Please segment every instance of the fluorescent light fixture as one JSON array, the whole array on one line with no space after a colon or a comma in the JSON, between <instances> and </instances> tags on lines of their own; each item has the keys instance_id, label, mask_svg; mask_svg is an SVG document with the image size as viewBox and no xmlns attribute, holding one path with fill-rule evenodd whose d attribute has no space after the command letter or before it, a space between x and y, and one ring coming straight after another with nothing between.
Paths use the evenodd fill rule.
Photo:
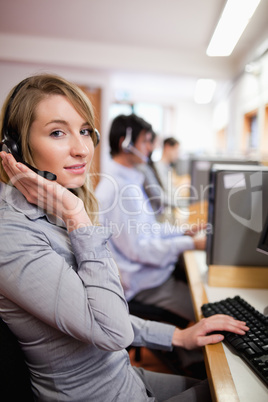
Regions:
<instances>
[{"instance_id":1,"label":"fluorescent light fixture","mask_svg":"<svg viewBox=\"0 0 268 402\"><path fill-rule=\"evenodd\" d=\"M207 104L211 102L216 86L216 82L214 80L210 79L199 79L196 84L194 96L194 101L199 104Z\"/></svg>"},{"instance_id":2,"label":"fluorescent light fixture","mask_svg":"<svg viewBox=\"0 0 268 402\"><path fill-rule=\"evenodd\" d=\"M212 37L206 53L209 56L229 56L232 52L246 27L260 2L260 0L228 0L226 4L220 19Z\"/></svg>"}]
</instances>

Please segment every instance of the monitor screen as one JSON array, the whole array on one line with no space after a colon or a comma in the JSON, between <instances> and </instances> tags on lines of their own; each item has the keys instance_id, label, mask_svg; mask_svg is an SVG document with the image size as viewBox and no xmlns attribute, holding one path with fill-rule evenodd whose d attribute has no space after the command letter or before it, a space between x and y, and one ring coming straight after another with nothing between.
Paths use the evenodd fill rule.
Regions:
<instances>
[{"instance_id":1,"label":"monitor screen","mask_svg":"<svg viewBox=\"0 0 268 402\"><path fill-rule=\"evenodd\" d=\"M211 183L209 198L208 215L208 226L206 254L207 256L207 265L259 266L268 267L268 262L267 255L258 252L257 249L261 234L265 225L265 221L268 214L268 168L264 166L244 165L218 165L214 164L212 168L210 177ZM266 240L266 249L268 254L268 234Z\"/></svg>"},{"instance_id":2,"label":"monitor screen","mask_svg":"<svg viewBox=\"0 0 268 402\"><path fill-rule=\"evenodd\" d=\"M263 227L259 241L257 247L257 251L267 254L268 254L268 215L265 222L265 223Z\"/></svg>"}]
</instances>

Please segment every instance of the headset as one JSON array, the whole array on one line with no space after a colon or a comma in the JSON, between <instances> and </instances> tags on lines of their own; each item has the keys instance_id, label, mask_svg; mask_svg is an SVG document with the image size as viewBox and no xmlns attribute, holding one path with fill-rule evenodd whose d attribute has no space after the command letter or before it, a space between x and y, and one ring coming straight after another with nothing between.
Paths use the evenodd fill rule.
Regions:
<instances>
[{"instance_id":1,"label":"headset","mask_svg":"<svg viewBox=\"0 0 268 402\"><path fill-rule=\"evenodd\" d=\"M16 95L23 86L28 82L29 78L26 78L17 85L14 90L10 97L9 103L7 105L2 128L3 139L0 145L0 151L3 151L7 153L11 153L17 161L22 163L39 175L50 181L54 181L58 178L55 174L48 171L42 171L25 162L22 157L21 147L19 141L19 137L18 133L14 132L10 132L8 125L9 115L12 102ZM100 140L100 135L97 129L94 130L96 137L96 142L95 147L97 146Z\"/></svg>"},{"instance_id":2,"label":"headset","mask_svg":"<svg viewBox=\"0 0 268 402\"><path fill-rule=\"evenodd\" d=\"M126 134L125 138L122 143L122 150L123 148L124 152L128 152L134 154L140 158L143 162L147 163L148 161L148 157L146 156L135 147L132 141L132 128L130 127L129 126L126 130Z\"/></svg>"}]
</instances>

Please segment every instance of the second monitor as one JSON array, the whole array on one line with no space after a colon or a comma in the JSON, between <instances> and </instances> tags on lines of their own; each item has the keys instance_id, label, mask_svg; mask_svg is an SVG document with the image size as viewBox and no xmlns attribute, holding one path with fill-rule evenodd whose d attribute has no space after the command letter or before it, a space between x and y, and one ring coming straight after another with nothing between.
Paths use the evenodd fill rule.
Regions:
<instances>
[{"instance_id":1,"label":"second monitor","mask_svg":"<svg viewBox=\"0 0 268 402\"><path fill-rule=\"evenodd\" d=\"M190 202L193 203L205 201L208 199L210 184L209 178L210 170L214 164L229 164L237 165L235 164L244 165L258 165L259 161L240 159L242 158L229 158L217 157L211 158L202 157L204 158L198 157L200 158L192 158L190 162L190 176L191 180L190 195Z\"/></svg>"},{"instance_id":2,"label":"second monitor","mask_svg":"<svg viewBox=\"0 0 268 402\"><path fill-rule=\"evenodd\" d=\"M267 256L256 251L257 247L268 211L268 168L263 166L245 165L213 165L210 175L210 185L208 213L207 258L207 265L214 265L251 266L268 266Z\"/></svg>"}]
</instances>

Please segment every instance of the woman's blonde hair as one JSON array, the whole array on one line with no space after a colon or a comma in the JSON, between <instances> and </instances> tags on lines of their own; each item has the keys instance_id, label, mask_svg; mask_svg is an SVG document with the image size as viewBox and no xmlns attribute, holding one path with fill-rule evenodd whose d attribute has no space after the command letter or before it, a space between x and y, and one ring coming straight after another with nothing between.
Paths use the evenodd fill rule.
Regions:
<instances>
[{"instance_id":1,"label":"woman's blonde hair","mask_svg":"<svg viewBox=\"0 0 268 402\"><path fill-rule=\"evenodd\" d=\"M30 128L36 117L36 107L43 99L49 95L63 95L69 100L76 110L88 123L92 127L93 131L92 138L95 146L97 143L97 137L94 130L94 116L92 106L89 100L80 88L61 77L50 74L42 74L29 77L24 80L10 91L4 103L1 114L0 137L1 142L6 136L6 132L8 132L8 136L17 143L22 157L24 161L36 167L33 160L29 142ZM93 223L97 223L97 216L98 206L97 201L93 193L93 187L89 177L81 188L72 190L75 194L83 200L87 212ZM5 183L9 183L9 178L0 163L0 174L1 180Z\"/></svg>"}]
</instances>

